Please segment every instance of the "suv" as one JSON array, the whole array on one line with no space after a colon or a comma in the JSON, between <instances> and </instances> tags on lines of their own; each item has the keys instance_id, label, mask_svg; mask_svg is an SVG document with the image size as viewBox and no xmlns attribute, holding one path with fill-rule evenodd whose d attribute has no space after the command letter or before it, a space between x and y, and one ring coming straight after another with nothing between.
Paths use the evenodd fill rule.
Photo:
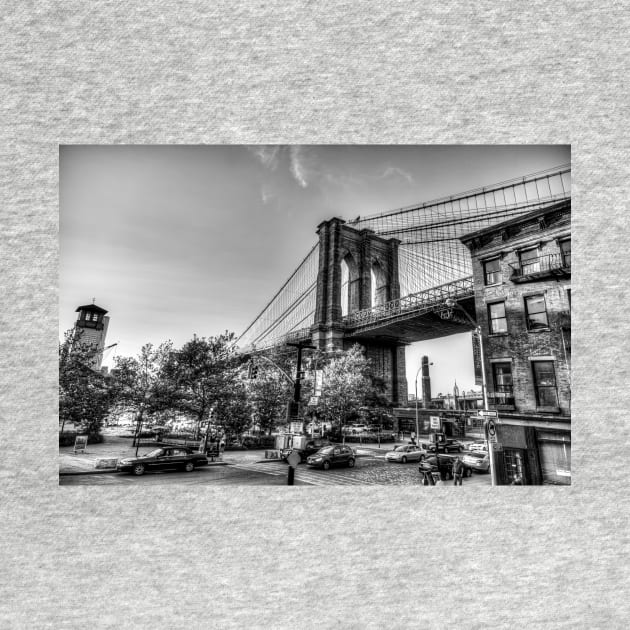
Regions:
<instances>
[{"instance_id":1,"label":"suv","mask_svg":"<svg viewBox=\"0 0 630 630\"><path fill-rule=\"evenodd\" d=\"M307 466L318 467L328 470L331 466L344 464L351 468L355 466L355 453L351 447L341 444L334 444L323 448L307 458Z\"/></svg>"}]
</instances>

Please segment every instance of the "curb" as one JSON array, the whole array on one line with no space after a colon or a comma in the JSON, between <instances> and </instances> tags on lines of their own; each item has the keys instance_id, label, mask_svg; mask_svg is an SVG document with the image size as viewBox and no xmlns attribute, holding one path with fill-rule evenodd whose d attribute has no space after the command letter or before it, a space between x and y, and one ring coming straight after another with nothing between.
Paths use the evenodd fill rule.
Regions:
<instances>
[{"instance_id":1,"label":"curb","mask_svg":"<svg viewBox=\"0 0 630 630\"><path fill-rule=\"evenodd\" d=\"M87 475L106 474L110 474L114 473L125 474L125 473L119 471L115 468L111 469L86 470L78 471L59 470L59 476ZM211 462L206 466L197 468L197 470L202 470L205 468L213 466L222 466L229 465L228 462Z\"/></svg>"}]
</instances>

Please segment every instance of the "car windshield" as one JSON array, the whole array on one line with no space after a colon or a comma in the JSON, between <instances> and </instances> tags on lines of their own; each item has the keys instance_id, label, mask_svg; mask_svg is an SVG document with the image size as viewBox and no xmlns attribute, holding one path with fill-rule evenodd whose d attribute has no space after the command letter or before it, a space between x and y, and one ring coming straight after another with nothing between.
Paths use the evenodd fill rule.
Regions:
<instances>
[{"instance_id":1,"label":"car windshield","mask_svg":"<svg viewBox=\"0 0 630 630\"><path fill-rule=\"evenodd\" d=\"M328 454L332 453L333 447L331 446L327 446L322 448L318 451L318 454Z\"/></svg>"},{"instance_id":2,"label":"car windshield","mask_svg":"<svg viewBox=\"0 0 630 630\"><path fill-rule=\"evenodd\" d=\"M486 457L486 453L474 452L469 454L469 457L477 458L481 459Z\"/></svg>"},{"instance_id":3,"label":"car windshield","mask_svg":"<svg viewBox=\"0 0 630 630\"><path fill-rule=\"evenodd\" d=\"M402 451L407 451L408 446L402 445L404 446L398 446L393 450L401 452Z\"/></svg>"},{"instance_id":4,"label":"car windshield","mask_svg":"<svg viewBox=\"0 0 630 630\"><path fill-rule=\"evenodd\" d=\"M164 449L158 448L142 456L145 457L156 457L162 454Z\"/></svg>"}]
</instances>

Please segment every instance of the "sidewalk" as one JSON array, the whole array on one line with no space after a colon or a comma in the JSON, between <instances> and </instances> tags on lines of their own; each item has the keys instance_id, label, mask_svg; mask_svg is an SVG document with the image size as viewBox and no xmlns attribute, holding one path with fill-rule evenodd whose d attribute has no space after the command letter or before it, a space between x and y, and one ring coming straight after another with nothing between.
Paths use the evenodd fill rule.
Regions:
<instances>
[{"instance_id":1,"label":"sidewalk","mask_svg":"<svg viewBox=\"0 0 630 630\"><path fill-rule=\"evenodd\" d=\"M96 444L88 444L84 452L79 452L75 454L73 446L59 447L59 475L86 474L96 474L111 473L116 471L116 460L136 456L136 447L132 446L133 440L129 438L125 438L106 434L104 442ZM138 456L143 455L160 446L160 444L150 439L143 439L138 449ZM225 465L225 461L209 462L209 465Z\"/></svg>"}]
</instances>

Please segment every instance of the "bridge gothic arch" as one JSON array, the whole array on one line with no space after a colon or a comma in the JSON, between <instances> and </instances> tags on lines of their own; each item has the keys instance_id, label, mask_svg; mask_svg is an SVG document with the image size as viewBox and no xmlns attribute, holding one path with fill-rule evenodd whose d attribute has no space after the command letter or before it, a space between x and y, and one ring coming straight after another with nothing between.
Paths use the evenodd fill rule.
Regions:
<instances>
[{"instance_id":1,"label":"bridge gothic arch","mask_svg":"<svg viewBox=\"0 0 630 630\"><path fill-rule=\"evenodd\" d=\"M382 238L369 229L358 230L347 225L342 219L334 218L318 225L319 247L319 261L316 292L316 305L314 323L311 329L311 339L316 347L324 351L347 349L359 340L353 338L346 338L344 318L357 311L370 308L400 297L398 259L399 240L392 238ZM406 385L404 347L399 342L361 340L378 373L385 383L391 401L402 401L406 400Z\"/></svg>"}]
</instances>

